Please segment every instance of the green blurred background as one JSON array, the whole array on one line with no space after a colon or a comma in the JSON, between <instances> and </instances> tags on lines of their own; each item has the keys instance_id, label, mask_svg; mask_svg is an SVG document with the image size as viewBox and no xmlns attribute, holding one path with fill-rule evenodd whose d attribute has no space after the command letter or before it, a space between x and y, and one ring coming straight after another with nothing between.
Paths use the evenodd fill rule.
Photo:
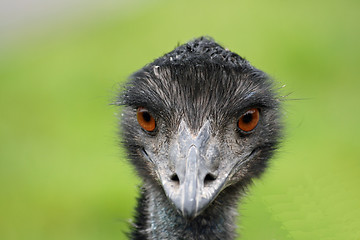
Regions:
<instances>
[{"instance_id":1,"label":"green blurred background","mask_svg":"<svg viewBox=\"0 0 360 240\"><path fill-rule=\"evenodd\" d=\"M240 206L239 231L243 239L360 239L360 147L358 137L360 133L360 80L360 0L317 1L251 0L243 1L170 1L162 0L142 1L116 0L90 1L0 0L0 240L20 239L55 240L123 239L136 202L138 180L119 147L116 133L118 108L110 105L120 84L132 73L154 59L171 50L178 44L202 35L212 36L220 43L249 60L252 64L273 76L280 86L285 85L283 94L291 93L284 105L285 110L286 134L283 145L263 178L256 180L251 190Z\"/></svg>"}]
</instances>

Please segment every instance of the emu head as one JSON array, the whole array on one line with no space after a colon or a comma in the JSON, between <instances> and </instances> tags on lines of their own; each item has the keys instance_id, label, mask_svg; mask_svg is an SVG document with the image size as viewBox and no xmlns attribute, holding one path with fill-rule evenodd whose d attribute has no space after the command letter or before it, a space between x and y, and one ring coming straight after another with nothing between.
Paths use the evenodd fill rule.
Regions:
<instances>
[{"instance_id":1,"label":"emu head","mask_svg":"<svg viewBox=\"0 0 360 240\"><path fill-rule=\"evenodd\" d=\"M121 97L121 101L124 106L122 123L124 142L132 162L146 185L160 187L174 207L186 218L191 219L201 214L216 198L220 192L231 185L245 186L252 177L257 177L264 169L278 142L280 129L279 116L279 102L273 90L271 82L263 72L253 67L244 59L207 38L200 38L178 47L173 51L156 60L133 75Z\"/></svg>"}]
</instances>

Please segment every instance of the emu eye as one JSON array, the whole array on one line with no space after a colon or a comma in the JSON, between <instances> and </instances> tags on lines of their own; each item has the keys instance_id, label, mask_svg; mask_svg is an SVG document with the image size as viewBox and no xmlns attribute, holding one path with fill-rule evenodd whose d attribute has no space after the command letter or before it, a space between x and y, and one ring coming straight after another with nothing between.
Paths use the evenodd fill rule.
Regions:
<instances>
[{"instance_id":1,"label":"emu eye","mask_svg":"<svg viewBox=\"0 0 360 240\"><path fill-rule=\"evenodd\" d=\"M155 124L155 120L149 112L148 110L142 107L139 107L137 110L137 118L138 122L143 129L149 132L150 132L154 131L156 126Z\"/></svg>"},{"instance_id":2,"label":"emu eye","mask_svg":"<svg viewBox=\"0 0 360 240\"><path fill-rule=\"evenodd\" d=\"M248 132L254 129L257 125L259 121L259 109L255 108L252 108L247 111L239 118L238 122L238 126L242 131L247 132Z\"/></svg>"}]
</instances>

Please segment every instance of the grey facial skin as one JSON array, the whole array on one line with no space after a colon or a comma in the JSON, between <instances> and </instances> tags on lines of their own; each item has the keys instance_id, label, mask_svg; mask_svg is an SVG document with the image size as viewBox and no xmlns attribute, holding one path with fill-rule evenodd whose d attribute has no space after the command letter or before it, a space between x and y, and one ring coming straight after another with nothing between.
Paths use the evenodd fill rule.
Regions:
<instances>
[{"instance_id":1,"label":"grey facial skin","mask_svg":"<svg viewBox=\"0 0 360 240\"><path fill-rule=\"evenodd\" d=\"M142 190L138 203L136 220L130 238L135 239L231 239L235 237L237 206L240 197L253 178L261 175L278 144L281 134L280 101L272 87L272 82L266 74L250 65L247 61L236 54L225 49L209 38L199 38L181 46L146 66L133 75L118 101L123 106L123 115L121 124L123 143L127 150L130 159L143 183ZM239 118L250 109L257 109L259 113L259 121L254 129L247 132L238 128ZM147 109L157 124L153 131L145 131L137 121L137 111L139 107Z\"/></svg>"},{"instance_id":2,"label":"grey facial skin","mask_svg":"<svg viewBox=\"0 0 360 240\"><path fill-rule=\"evenodd\" d=\"M174 173L170 177L161 178L162 184L167 195L184 217L193 218L197 216L213 199L221 189L223 185L222 181L215 181L217 174L216 165L218 165L218 159L219 150L217 146L214 146L214 142L211 138L210 123L206 122L197 134L193 135L190 131L185 122L181 122L179 127L178 134L175 138L176 140L171 144L170 151L170 163ZM159 176L166 176L166 173L160 173Z\"/></svg>"},{"instance_id":3,"label":"grey facial skin","mask_svg":"<svg viewBox=\"0 0 360 240\"><path fill-rule=\"evenodd\" d=\"M250 153L241 160L231 162L223 160L220 155L220 151L218 140L211 133L210 122L208 121L204 124L196 135L192 133L183 120L179 126L178 133L174 141L170 144L169 157L169 161L158 162L157 165L162 167L156 172L159 178L166 194L175 206L184 217L191 219L200 214L216 197L221 190L226 187L228 181L241 165L251 159L252 154Z\"/></svg>"}]
</instances>

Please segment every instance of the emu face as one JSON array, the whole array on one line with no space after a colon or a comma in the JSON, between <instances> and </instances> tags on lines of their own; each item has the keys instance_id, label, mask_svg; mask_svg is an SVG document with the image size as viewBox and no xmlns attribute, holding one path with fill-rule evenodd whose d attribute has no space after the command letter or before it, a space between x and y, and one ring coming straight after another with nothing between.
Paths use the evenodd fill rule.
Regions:
<instances>
[{"instance_id":1,"label":"emu face","mask_svg":"<svg viewBox=\"0 0 360 240\"><path fill-rule=\"evenodd\" d=\"M246 185L252 177L256 177L262 172L278 141L280 124L279 125L278 102L272 89L270 81L264 73L252 67L247 61L207 39L200 39L200 43L195 41L179 47L172 52L148 65L134 74L121 99L124 105L122 125L125 145L129 152L130 157L145 185L152 186L160 186L170 202L186 219L193 219L202 213L216 198L221 191L234 184Z\"/></svg>"}]
</instances>

